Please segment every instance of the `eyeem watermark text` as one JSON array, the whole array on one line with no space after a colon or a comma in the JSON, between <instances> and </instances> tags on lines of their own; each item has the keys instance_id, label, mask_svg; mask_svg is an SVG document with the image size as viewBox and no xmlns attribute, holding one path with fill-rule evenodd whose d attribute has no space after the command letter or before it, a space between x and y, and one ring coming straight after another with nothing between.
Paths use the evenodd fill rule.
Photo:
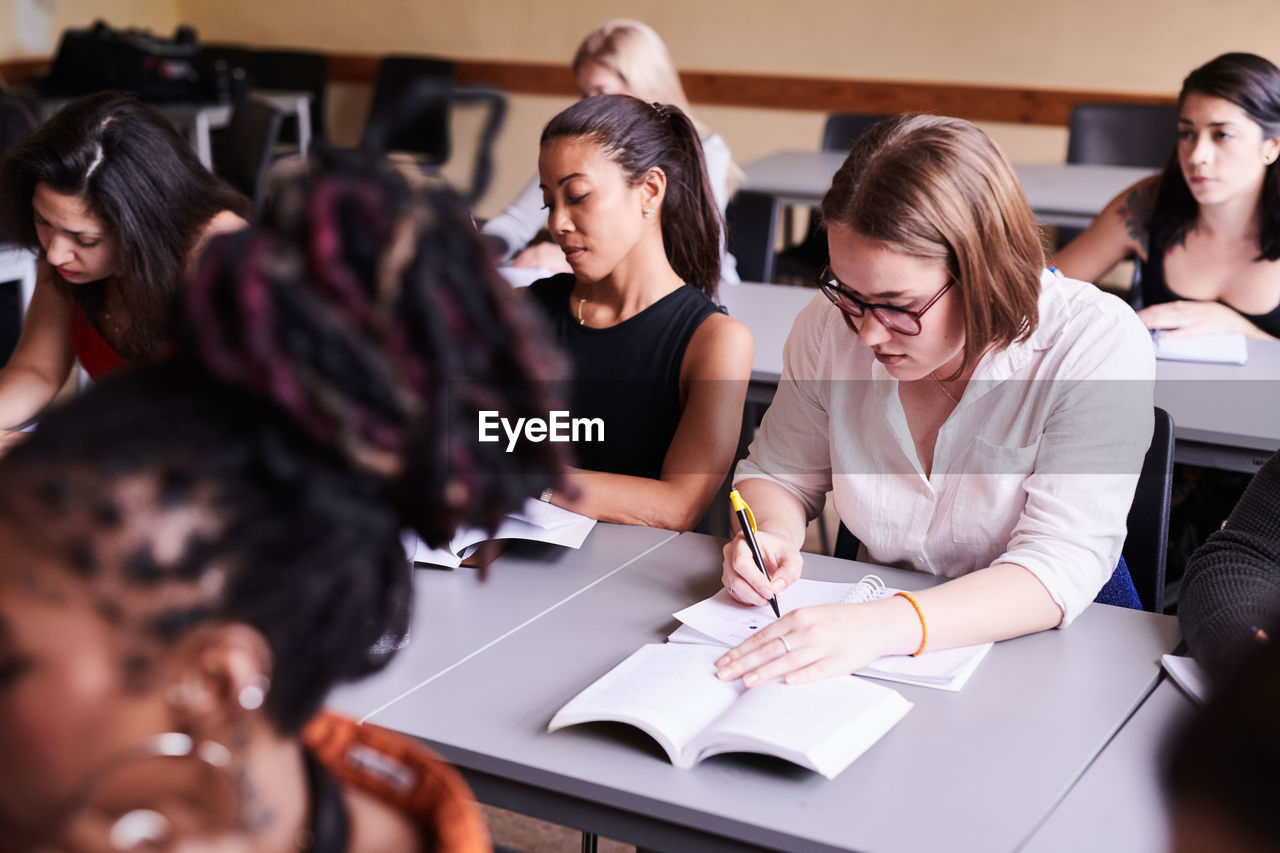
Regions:
<instances>
[{"instance_id":1,"label":"eyeem watermark text","mask_svg":"<svg viewBox=\"0 0 1280 853\"><path fill-rule=\"evenodd\" d=\"M506 452L512 452L520 438L536 443L544 441L561 442L604 442L604 423L602 418L571 418L569 411L550 411L546 420L539 418L517 418L513 424L509 419L501 417L495 409L478 412L478 441L483 442L496 442L502 440L497 430L500 426L507 439Z\"/></svg>"}]
</instances>

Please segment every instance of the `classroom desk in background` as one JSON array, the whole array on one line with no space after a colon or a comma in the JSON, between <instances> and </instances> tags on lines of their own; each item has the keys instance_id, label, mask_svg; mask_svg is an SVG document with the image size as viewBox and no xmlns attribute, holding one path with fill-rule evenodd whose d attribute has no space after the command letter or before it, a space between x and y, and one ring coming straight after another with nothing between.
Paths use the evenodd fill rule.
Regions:
<instances>
[{"instance_id":1,"label":"classroom desk in background","mask_svg":"<svg viewBox=\"0 0 1280 853\"><path fill-rule=\"evenodd\" d=\"M1014 164L1028 201L1040 222L1046 225L1077 228L1085 228L1108 202L1128 186L1154 173L1150 169L1086 164ZM751 208L771 218L768 224L756 223L748 229L754 235L773 235L778 212L783 204L816 205L828 189L833 176L847 156L844 152L788 149L744 164L745 179L742 191L761 196L771 201ZM746 248L759 253L753 257L744 257L745 249L739 245L734 248L739 268L746 276L757 275L764 281L772 280L774 247L772 239L753 240Z\"/></svg>"},{"instance_id":2,"label":"classroom desk in background","mask_svg":"<svg viewBox=\"0 0 1280 853\"><path fill-rule=\"evenodd\" d=\"M717 756L687 771L673 767L659 747L631 727L594 725L546 733L547 721L564 703L644 643L661 642L679 623L669 614L718 590L722 539L681 533L373 714L369 721L421 738L460 768L481 801L666 852L752 849L899 851L1002 851L1015 849L1035 831L1157 683L1160 656L1179 640L1174 618L1096 604L1071 626L997 644L960 694L891 684L916 705L903 720L833 781L763 756ZM806 555L805 575L820 579L854 579L873 569L891 585L913 590L939 581L931 576ZM493 566L495 587L504 574L501 557ZM520 597L523 587L512 584L505 594ZM462 611L459 621L481 615Z\"/></svg>"},{"instance_id":3,"label":"classroom desk in background","mask_svg":"<svg viewBox=\"0 0 1280 853\"><path fill-rule=\"evenodd\" d=\"M512 542L483 580L472 567L447 570L421 566L414 569L414 602L409 641L383 670L368 678L336 688L325 701L328 707L356 718L363 718L559 605L611 573L677 535L672 531L598 522L579 550L530 542Z\"/></svg>"},{"instance_id":4,"label":"classroom desk in background","mask_svg":"<svg viewBox=\"0 0 1280 853\"><path fill-rule=\"evenodd\" d=\"M1177 462L1251 473L1255 472L1280 446L1280 340L1248 340L1248 360L1245 365L1211 364L1157 360L1155 404L1172 414L1175 427L1175 458ZM768 406L781 375L783 346L796 315L819 292L815 289L762 284L742 284L722 287L719 295L731 314L749 327L754 339L753 369L748 401L754 407Z\"/></svg>"}]
</instances>

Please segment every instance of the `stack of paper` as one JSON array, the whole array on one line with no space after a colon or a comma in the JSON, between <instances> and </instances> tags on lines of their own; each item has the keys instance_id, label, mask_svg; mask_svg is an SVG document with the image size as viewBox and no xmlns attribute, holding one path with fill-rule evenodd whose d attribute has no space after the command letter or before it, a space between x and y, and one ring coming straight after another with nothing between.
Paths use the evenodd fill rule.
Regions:
<instances>
[{"instance_id":1,"label":"stack of paper","mask_svg":"<svg viewBox=\"0 0 1280 853\"><path fill-rule=\"evenodd\" d=\"M530 498L519 512L509 514L492 535L478 528L464 528L459 530L445 549L431 549L415 534L407 534L404 540L406 553L414 562L452 568L458 566L475 552L483 541L494 539L519 539L553 544L578 549L595 524L595 520L548 503Z\"/></svg>"},{"instance_id":2,"label":"stack of paper","mask_svg":"<svg viewBox=\"0 0 1280 853\"><path fill-rule=\"evenodd\" d=\"M728 648L739 644L776 619L768 605L749 607L735 602L723 588L715 596L672 614L684 624L668 637L668 642L716 645ZM918 657L892 656L880 658L857 672L857 675L957 692L962 688L993 644L986 643L936 651L927 651ZM806 606L847 602L851 594L860 599L859 588L865 585L867 579L858 583L837 583L800 579L777 597L782 614ZM888 597L898 590L882 587L877 597Z\"/></svg>"},{"instance_id":3,"label":"stack of paper","mask_svg":"<svg viewBox=\"0 0 1280 853\"><path fill-rule=\"evenodd\" d=\"M1199 336L1172 337L1161 330L1153 330L1152 337L1156 359L1213 363L1246 364L1248 355L1245 335L1234 333L1198 335Z\"/></svg>"}]
</instances>

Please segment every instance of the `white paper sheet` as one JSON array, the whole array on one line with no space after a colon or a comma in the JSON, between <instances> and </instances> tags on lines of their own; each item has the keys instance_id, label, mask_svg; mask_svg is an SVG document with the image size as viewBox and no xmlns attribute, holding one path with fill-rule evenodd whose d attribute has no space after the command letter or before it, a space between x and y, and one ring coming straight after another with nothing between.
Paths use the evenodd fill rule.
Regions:
<instances>
[{"instance_id":1,"label":"white paper sheet","mask_svg":"<svg viewBox=\"0 0 1280 853\"><path fill-rule=\"evenodd\" d=\"M1214 363L1245 364L1248 356L1246 338L1241 334L1213 334L1183 337L1171 337L1160 330L1153 330L1152 337L1156 358L1166 360Z\"/></svg>"},{"instance_id":2,"label":"white paper sheet","mask_svg":"<svg viewBox=\"0 0 1280 853\"><path fill-rule=\"evenodd\" d=\"M594 519L574 513L553 504L530 498L519 512L508 515L492 535L478 528L460 528L446 549L431 549L418 537L411 533L405 535L404 542L407 555L415 562L446 567L457 567L487 540L518 539L541 542L578 549L596 523Z\"/></svg>"}]
</instances>

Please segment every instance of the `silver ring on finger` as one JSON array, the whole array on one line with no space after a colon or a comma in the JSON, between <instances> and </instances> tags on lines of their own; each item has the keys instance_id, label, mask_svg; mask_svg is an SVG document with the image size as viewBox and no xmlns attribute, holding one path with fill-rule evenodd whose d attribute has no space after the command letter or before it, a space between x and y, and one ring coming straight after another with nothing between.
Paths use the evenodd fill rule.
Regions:
<instances>
[{"instance_id":1,"label":"silver ring on finger","mask_svg":"<svg viewBox=\"0 0 1280 853\"><path fill-rule=\"evenodd\" d=\"M783 635L779 635L778 638L784 647L786 653L790 653L792 650L785 636Z\"/></svg>"}]
</instances>

